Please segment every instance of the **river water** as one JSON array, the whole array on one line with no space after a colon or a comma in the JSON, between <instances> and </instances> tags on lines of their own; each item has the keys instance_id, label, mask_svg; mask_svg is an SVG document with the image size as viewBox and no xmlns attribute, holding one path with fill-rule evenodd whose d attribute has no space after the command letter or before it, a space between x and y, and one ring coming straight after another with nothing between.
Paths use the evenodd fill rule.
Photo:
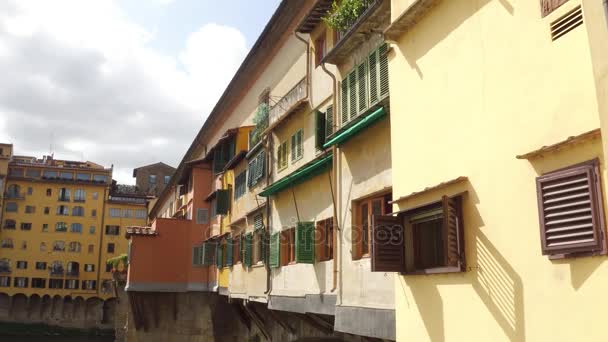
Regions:
<instances>
[{"instance_id":1,"label":"river water","mask_svg":"<svg viewBox=\"0 0 608 342\"><path fill-rule=\"evenodd\" d=\"M0 335L0 342L113 342L115 338L111 337L100 337L78 336L69 336L65 337L59 336L12 336Z\"/></svg>"}]
</instances>

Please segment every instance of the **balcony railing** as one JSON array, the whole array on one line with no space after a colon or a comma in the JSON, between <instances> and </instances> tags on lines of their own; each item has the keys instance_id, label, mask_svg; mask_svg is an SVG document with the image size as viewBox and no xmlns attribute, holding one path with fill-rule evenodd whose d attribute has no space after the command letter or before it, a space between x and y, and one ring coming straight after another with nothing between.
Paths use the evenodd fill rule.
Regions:
<instances>
[{"instance_id":1,"label":"balcony railing","mask_svg":"<svg viewBox=\"0 0 608 342\"><path fill-rule=\"evenodd\" d=\"M63 276L64 274L65 273L63 268L51 268L49 271L50 276Z\"/></svg>"},{"instance_id":2,"label":"balcony railing","mask_svg":"<svg viewBox=\"0 0 608 342\"><path fill-rule=\"evenodd\" d=\"M362 9L360 14L356 18L352 18L347 24L347 28L343 30L339 30L337 33L337 41L339 41L345 37L354 27L365 14L369 11L372 6L372 5L376 5L376 4L381 2L383 0L364 0L362 1L363 5L363 9Z\"/></svg>"},{"instance_id":3,"label":"balcony railing","mask_svg":"<svg viewBox=\"0 0 608 342\"><path fill-rule=\"evenodd\" d=\"M18 192L20 193L11 192L7 192L4 197L5 199L18 200L18 199L20 200L25 199L25 197L24 193Z\"/></svg>"},{"instance_id":4,"label":"balcony railing","mask_svg":"<svg viewBox=\"0 0 608 342\"><path fill-rule=\"evenodd\" d=\"M60 196L58 199L58 201L63 202L70 202L70 197L68 196Z\"/></svg>"},{"instance_id":5,"label":"balcony railing","mask_svg":"<svg viewBox=\"0 0 608 342\"><path fill-rule=\"evenodd\" d=\"M79 276L79 270L68 270L66 273L67 276L71 276L74 277Z\"/></svg>"},{"instance_id":6,"label":"balcony railing","mask_svg":"<svg viewBox=\"0 0 608 342\"><path fill-rule=\"evenodd\" d=\"M292 111L297 107L299 103L306 98L307 81L307 77L304 77L273 106L271 107L269 115L269 123L271 126L276 122L280 120L287 114Z\"/></svg>"},{"instance_id":7,"label":"balcony railing","mask_svg":"<svg viewBox=\"0 0 608 342\"><path fill-rule=\"evenodd\" d=\"M0 274L8 274L12 272L11 268L8 266L0 266Z\"/></svg>"}]
</instances>

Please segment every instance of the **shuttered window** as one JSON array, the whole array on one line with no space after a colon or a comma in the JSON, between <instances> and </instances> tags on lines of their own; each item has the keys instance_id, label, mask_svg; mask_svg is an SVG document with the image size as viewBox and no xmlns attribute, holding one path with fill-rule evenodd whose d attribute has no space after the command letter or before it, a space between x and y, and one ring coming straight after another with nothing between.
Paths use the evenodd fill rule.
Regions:
<instances>
[{"instance_id":1,"label":"shuttered window","mask_svg":"<svg viewBox=\"0 0 608 342\"><path fill-rule=\"evenodd\" d=\"M193 251L192 255L192 264L196 266L201 265L201 250L200 246L196 246L191 250Z\"/></svg>"},{"instance_id":2,"label":"shuttered window","mask_svg":"<svg viewBox=\"0 0 608 342\"><path fill-rule=\"evenodd\" d=\"M429 204L423 207L394 216L372 215L372 246L371 255L373 272L403 272L407 274L418 274L460 272L465 271L464 238L464 233L462 213L462 196L453 197L443 196L441 201Z\"/></svg>"},{"instance_id":3,"label":"shuttered window","mask_svg":"<svg viewBox=\"0 0 608 342\"><path fill-rule=\"evenodd\" d=\"M243 265L246 267L250 267L252 264L252 249L253 237L252 233L249 233L244 236L244 242Z\"/></svg>"},{"instance_id":4,"label":"shuttered window","mask_svg":"<svg viewBox=\"0 0 608 342\"><path fill-rule=\"evenodd\" d=\"M334 232L333 225L333 218L329 218L324 220L316 222L316 245L315 249L318 261L325 261L333 259L333 236Z\"/></svg>"},{"instance_id":5,"label":"shuttered window","mask_svg":"<svg viewBox=\"0 0 608 342\"><path fill-rule=\"evenodd\" d=\"M547 174L537 178L537 188L542 248L543 255L549 255L553 257L572 256L582 253L606 254L606 246L604 234L603 200L600 186L598 161L595 160Z\"/></svg>"},{"instance_id":6,"label":"shuttered window","mask_svg":"<svg viewBox=\"0 0 608 342\"><path fill-rule=\"evenodd\" d=\"M256 155L249 163L248 176L248 186L250 187L254 186L259 183L259 182L263 177L265 173L265 153L266 152L262 151Z\"/></svg>"},{"instance_id":7,"label":"shuttered window","mask_svg":"<svg viewBox=\"0 0 608 342\"><path fill-rule=\"evenodd\" d=\"M276 232L278 233L275 233L270 236L269 257L269 261L270 267L275 268L279 267L280 265L280 233Z\"/></svg>"},{"instance_id":8,"label":"shuttered window","mask_svg":"<svg viewBox=\"0 0 608 342\"><path fill-rule=\"evenodd\" d=\"M222 263L224 262L223 257L225 246L222 242L216 249L216 266L218 269L223 267L224 264Z\"/></svg>"},{"instance_id":9,"label":"shuttered window","mask_svg":"<svg viewBox=\"0 0 608 342\"><path fill-rule=\"evenodd\" d=\"M386 98L389 94L388 63L388 44L382 44L379 48L375 50L361 63L353 68L353 69L343 80L341 86L341 125L344 125L359 116L367 112Z\"/></svg>"},{"instance_id":10,"label":"shuttered window","mask_svg":"<svg viewBox=\"0 0 608 342\"><path fill-rule=\"evenodd\" d=\"M286 266L292 263L296 262L295 240L296 240L295 234L296 228L289 228L281 231L280 240L280 262L281 266Z\"/></svg>"},{"instance_id":11,"label":"shuttered window","mask_svg":"<svg viewBox=\"0 0 608 342\"><path fill-rule=\"evenodd\" d=\"M377 215L384 215L391 212L391 206L389 203L392 198L392 193L386 193L388 194L379 195L366 198L358 201L355 206L356 224L352 231L353 235L352 237L353 251L352 256L354 260L370 255L371 247L371 226L372 216Z\"/></svg>"},{"instance_id":12,"label":"shuttered window","mask_svg":"<svg viewBox=\"0 0 608 342\"><path fill-rule=\"evenodd\" d=\"M207 208L198 208L196 212L196 223L199 224L207 224L209 221L209 212Z\"/></svg>"},{"instance_id":13,"label":"shuttered window","mask_svg":"<svg viewBox=\"0 0 608 342\"><path fill-rule=\"evenodd\" d=\"M236 265L242 261L242 252L241 248L242 244L241 243L242 239L242 235L241 235L234 237L232 241L232 251L233 265Z\"/></svg>"},{"instance_id":14,"label":"shuttered window","mask_svg":"<svg viewBox=\"0 0 608 342\"><path fill-rule=\"evenodd\" d=\"M299 222L296 229L295 254L295 258L297 263L307 263L312 264L315 260L315 229L314 222Z\"/></svg>"},{"instance_id":15,"label":"shuttered window","mask_svg":"<svg viewBox=\"0 0 608 342\"><path fill-rule=\"evenodd\" d=\"M292 162L294 162L302 158L303 156L303 131L304 130L300 129L297 131L291 137L291 158Z\"/></svg>"},{"instance_id":16,"label":"shuttered window","mask_svg":"<svg viewBox=\"0 0 608 342\"><path fill-rule=\"evenodd\" d=\"M247 171L245 170L236 176L235 181L234 199L237 200L244 195L246 191Z\"/></svg>"},{"instance_id":17,"label":"shuttered window","mask_svg":"<svg viewBox=\"0 0 608 342\"><path fill-rule=\"evenodd\" d=\"M213 166L214 173L219 173L223 172L225 165L235 156L236 143L234 137L228 141L225 142L220 145L216 146L213 153L214 153Z\"/></svg>"},{"instance_id":18,"label":"shuttered window","mask_svg":"<svg viewBox=\"0 0 608 342\"><path fill-rule=\"evenodd\" d=\"M231 238L227 238L226 240L225 253L226 256L225 265L229 267L233 265L233 239Z\"/></svg>"},{"instance_id":19,"label":"shuttered window","mask_svg":"<svg viewBox=\"0 0 608 342\"><path fill-rule=\"evenodd\" d=\"M214 242L207 242L203 244L203 250L202 252L203 256L203 260L202 264L208 266L213 265L215 260L216 254L217 244Z\"/></svg>"},{"instance_id":20,"label":"shuttered window","mask_svg":"<svg viewBox=\"0 0 608 342\"><path fill-rule=\"evenodd\" d=\"M325 136L328 137L333 134L334 130L334 110L333 106L329 106L326 111L326 114L325 119L326 125Z\"/></svg>"},{"instance_id":21,"label":"shuttered window","mask_svg":"<svg viewBox=\"0 0 608 342\"><path fill-rule=\"evenodd\" d=\"M289 142L285 141L278 146L277 153L277 168L279 171L284 169L287 167L288 163L288 143Z\"/></svg>"},{"instance_id":22,"label":"shuttered window","mask_svg":"<svg viewBox=\"0 0 608 342\"><path fill-rule=\"evenodd\" d=\"M324 113L320 111L316 111L315 114L316 115L315 144L317 150L323 150L323 146L325 142L326 132L326 113Z\"/></svg>"},{"instance_id":23,"label":"shuttered window","mask_svg":"<svg viewBox=\"0 0 608 342\"><path fill-rule=\"evenodd\" d=\"M217 190L216 198L215 203L216 207L215 214L218 215L227 215L230 209L230 190L226 189L222 189L224 190Z\"/></svg>"}]
</instances>

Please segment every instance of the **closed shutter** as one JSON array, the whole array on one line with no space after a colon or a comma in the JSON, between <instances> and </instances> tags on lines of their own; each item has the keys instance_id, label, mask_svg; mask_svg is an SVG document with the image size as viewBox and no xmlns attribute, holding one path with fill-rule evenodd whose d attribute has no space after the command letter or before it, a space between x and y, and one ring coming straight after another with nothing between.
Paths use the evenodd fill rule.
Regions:
<instances>
[{"instance_id":1,"label":"closed shutter","mask_svg":"<svg viewBox=\"0 0 608 342\"><path fill-rule=\"evenodd\" d=\"M227 215L230 207L230 191L226 189L224 190L219 190L217 191L216 206L216 214L219 215Z\"/></svg>"},{"instance_id":2,"label":"closed shutter","mask_svg":"<svg viewBox=\"0 0 608 342\"><path fill-rule=\"evenodd\" d=\"M368 58L369 76L370 84L369 82L370 94L370 104L372 105L378 102L380 97L379 81L378 64L377 66L378 60L377 56L379 51L375 50Z\"/></svg>"},{"instance_id":3,"label":"closed shutter","mask_svg":"<svg viewBox=\"0 0 608 342\"><path fill-rule=\"evenodd\" d=\"M199 224L207 224L209 220L209 216L208 209L206 208L199 208L197 209L196 218L196 223Z\"/></svg>"},{"instance_id":4,"label":"closed shutter","mask_svg":"<svg viewBox=\"0 0 608 342\"><path fill-rule=\"evenodd\" d=\"M367 70L366 62L362 62L357 68L358 77L357 75L358 97L358 113L360 114L365 111L368 107L368 103L367 98L368 98L367 85Z\"/></svg>"},{"instance_id":5,"label":"closed shutter","mask_svg":"<svg viewBox=\"0 0 608 342\"><path fill-rule=\"evenodd\" d=\"M200 263L200 250L198 246L194 246L192 250L193 251L192 262L193 265L199 265Z\"/></svg>"},{"instance_id":6,"label":"closed shutter","mask_svg":"<svg viewBox=\"0 0 608 342\"><path fill-rule=\"evenodd\" d=\"M221 245L216 248L216 267L218 268L222 268L223 264L223 250L225 246L223 245Z\"/></svg>"},{"instance_id":7,"label":"closed shutter","mask_svg":"<svg viewBox=\"0 0 608 342\"><path fill-rule=\"evenodd\" d=\"M349 114L348 105L348 79L346 78L342 81L341 88L341 123L339 124L343 125L345 124L349 121L348 118L348 112Z\"/></svg>"},{"instance_id":8,"label":"closed shutter","mask_svg":"<svg viewBox=\"0 0 608 342\"><path fill-rule=\"evenodd\" d=\"M323 145L325 144L326 130L326 114L317 110L316 113L316 148L320 150L323 150Z\"/></svg>"},{"instance_id":9,"label":"closed shutter","mask_svg":"<svg viewBox=\"0 0 608 342\"><path fill-rule=\"evenodd\" d=\"M357 90L356 86L357 80L357 71L356 69L348 75L349 93L349 120L351 120L357 116Z\"/></svg>"},{"instance_id":10,"label":"closed shutter","mask_svg":"<svg viewBox=\"0 0 608 342\"><path fill-rule=\"evenodd\" d=\"M247 186L249 187L253 186L254 183L255 171L257 159L252 159L248 164L248 169Z\"/></svg>"},{"instance_id":11,"label":"closed shutter","mask_svg":"<svg viewBox=\"0 0 608 342\"><path fill-rule=\"evenodd\" d=\"M213 242L207 242L203 244L203 265L207 265L208 266L213 265L215 258L216 254L217 244Z\"/></svg>"},{"instance_id":12,"label":"closed shutter","mask_svg":"<svg viewBox=\"0 0 608 342\"><path fill-rule=\"evenodd\" d=\"M213 167L214 173L219 173L223 171L223 163L222 150L220 146L216 147L213 153Z\"/></svg>"},{"instance_id":13,"label":"closed shutter","mask_svg":"<svg viewBox=\"0 0 608 342\"><path fill-rule=\"evenodd\" d=\"M278 233L273 233L270 237L269 265L273 268L276 268L280 266L280 233L276 232Z\"/></svg>"},{"instance_id":14,"label":"closed shutter","mask_svg":"<svg viewBox=\"0 0 608 342\"><path fill-rule=\"evenodd\" d=\"M296 150L297 148L296 143L297 138L295 133L291 137L291 158L292 162L296 160Z\"/></svg>"},{"instance_id":15,"label":"closed shutter","mask_svg":"<svg viewBox=\"0 0 608 342\"><path fill-rule=\"evenodd\" d=\"M298 159L302 157L303 155L303 130L299 130L296 134L297 144L296 153L297 151L297 157Z\"/></svg>"},{"instance_id":16,"label":"closed shutter","mask_svg":"<svg viewBox=\"0 0 608 342\"><path fill-rule=\"evenodd\" d=\"M257 156L255 159L256 161L255 176L254 181L254 185L258 183L260 179L264 176L265 172L265 152L261 151Z\"/></svg>"},{"instance_id":17,"label":"closed shutter","mask_svg":"<svg viewBox=\"0 0 608 342\"><path fill-rule=\"evenodd\" d=\"M243 262L245 267L250 267L252 263L252 237L253 237L251 233L245 234L244 258Z\"/></svg>"},{"instance_id":18,"label":"closed shutter","mask_svg":"<svg viewBox=\"0 0 608 342\"><path fill-rule=\"evenodd\" d=\"M314 263L315 257L314 240L315 230L313 222L299 222L297 226L296 233L295 249L296 259L296 263L307 263L311 264Z\"/></svg>"},{"instance_id":19,"label":"closed shutter","mask_svg":"<svg viewBox=\"0 0 608 342\"><path fill-rule=\"evenodd\" d=\"M401 217L378 215L372 215L371 268L371 272L403 272L405 268L404 232Z\"/></svg>"},{"instance_id":20,"label":"closed shutter","mask_svg":"<svg viewBox=\"0 0 608 342\"><path fill-rule=\"evenodd\" d=\"M461 204L460 206L461 197L451 198L445 196L442 198L443 216L443 236L445 264L447 266L464 266L462 226L462 220L460 212Z\"/></svg>"},{"instance_id":21,"label":"closed shutter","mask_svg":"<svg viewBox=\"0 0 608 342\"><path fill-rule=\"evenodd\" d=\"M598 160L589 162L545 175L537 178L537 186L542 248L543 255L562 255L581 252L596 252L605 251L602 192L599 184L599 171Z\"/></svg>"},{"instance_id":22,"label":"closed shutter","mask_svg":"<svg viewBox=\"0 0 608 342\"><path fill-rule=\"evenodd\" d=\"M378 51L379 66L380 86L380 96L383 100L383 98L389 95L389 81L388 58L388 44L382 44Z\"/></svg>"},{"instance_id":23,"label":"closed shutter","mask_svg":"<svg viewBox=\"0 0 608 342\"><path fill-rule=\"evenodd\" d=\"M233 242L232 238L227 238L226 241L226 260L225 262L226 266L232 266L233 264Z\"/></svg>"},{"instance_id":24,"label":"closed shutter","mask_svg":"<svg viewBox=\"0 0 608 342\"><path fill-rule=\"evenodd\" d=\"M326 129L325 136L328 137L332 134L333 134L334 128L334 110L333 106L329 106L327 109L325 121L326 121Z\"/></svg>"}]
</instances>

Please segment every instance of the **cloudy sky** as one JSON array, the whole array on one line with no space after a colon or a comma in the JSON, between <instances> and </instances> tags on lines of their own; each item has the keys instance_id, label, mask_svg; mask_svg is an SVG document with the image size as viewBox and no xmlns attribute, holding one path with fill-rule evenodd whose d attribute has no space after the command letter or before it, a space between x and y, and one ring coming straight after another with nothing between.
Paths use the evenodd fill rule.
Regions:
<instances>
[{"instance_id":1,"label":"cloudy sky","mask_svg":"<svg viewBox=\"0 0 608 342\"><path fill-rule=\"evenodd\" d=\"M56 158L93 161L108 166L114 164L114 178L123 183L134 183L131 174L134 167L161 161L176 166L232 76L278 5L280 0L52 0L0 0L0 141L13 143L16 154L41 156L52 151Z\"/></svg>"}]
</instances>

